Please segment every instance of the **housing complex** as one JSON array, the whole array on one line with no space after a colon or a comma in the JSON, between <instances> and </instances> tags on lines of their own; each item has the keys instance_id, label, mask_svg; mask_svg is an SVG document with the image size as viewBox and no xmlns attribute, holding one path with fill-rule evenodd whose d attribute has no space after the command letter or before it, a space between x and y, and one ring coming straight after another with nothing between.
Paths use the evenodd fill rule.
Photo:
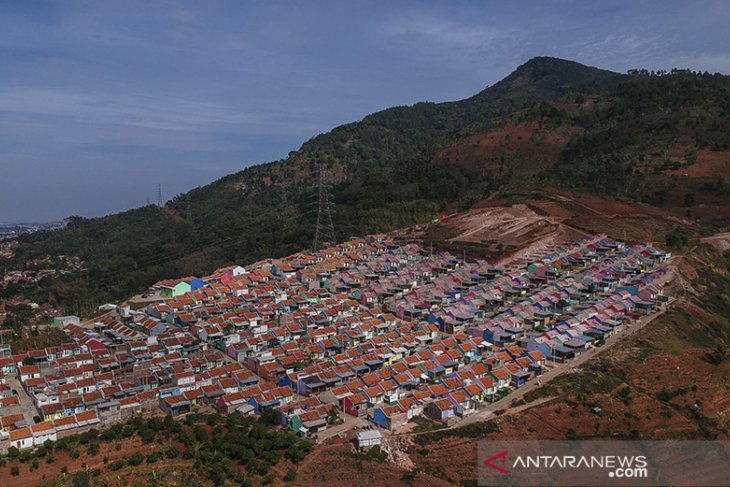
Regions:
<instances>
[{"instance_id":1,"label":"housing complex","mask_svg":"<svg viewBox=\"0 0 730 487\"><path fill-rule=\"evenodd\" d=\"M5 446L30 447L79 428L122 419L141 411L160 411L176 416L207 405L224 414L259 414L268 407L280 410L283 424L303 436L314 435L346 415L361 417L392 431L419 414L446 423L474 413L483 405L539 376L549 363L570 361L636 321L667 299L655 279L667 271L660 265L669 255L645 242L630 247L599 234L532 259L520 268L497 268L484 261L467 262L448 253L432 254L414 244L401 244L383 236L357 239L320 251L219 269L213 275L161 281L149 290L158 298L139 309L124 302L88 326L69 316L60 321L69 337L69 344L0 358L0 439ZM26 399L34 410L31 414L20 404ZM375 434L364 435L362 441L378 441Z\"/></svg>"}]
</instances>

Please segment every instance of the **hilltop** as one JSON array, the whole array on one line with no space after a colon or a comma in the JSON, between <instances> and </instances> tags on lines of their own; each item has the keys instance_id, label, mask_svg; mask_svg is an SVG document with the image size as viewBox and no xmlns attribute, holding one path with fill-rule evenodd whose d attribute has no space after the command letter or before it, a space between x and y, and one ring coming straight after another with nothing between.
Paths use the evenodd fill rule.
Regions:
<instances>
[{"instance_id":1,"label":"hilltop","mask_svg":"<svg viewBox=\"0 0 730 487\"><path fill-rule=\"evenodd\" d=\"M641 203L658 209L687 235L723 228L729 216L726 180L730 172L730 76L674 71L660 74L642 71L620 74L556 58L538 57L525 63L501 81L462 101L418 104L387 109L312 138L285 159L251 167L174 198L162 208L148 206L97 219L71 218L67 229L23 236L9 267L49 255L72 254L86 262L89 271L42 283L30 293L36 300L51 300L74 312L88 311L101 300L124 298L165 277L205 273L220 265L286 255L311 245L316 214L313 209L318 164L324 164L334 189L336 232L340 238L390 230L430 221L440 214L467 209L495 195L511 203L569 192L618 198L622 204ZM651 236L666 241L666 233Z\"/></svg>"}]
</instances>

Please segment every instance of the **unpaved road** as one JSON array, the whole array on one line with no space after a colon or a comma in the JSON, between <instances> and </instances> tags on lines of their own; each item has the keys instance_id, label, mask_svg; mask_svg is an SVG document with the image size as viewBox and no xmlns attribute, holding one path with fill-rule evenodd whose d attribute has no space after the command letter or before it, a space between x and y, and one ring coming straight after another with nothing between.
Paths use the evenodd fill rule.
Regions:
<instances>
[{"instance_id":1,"label":"unpaved road","mask_svg":"<svg viewBox=\"0 0 730 487\"><path fill-rule=\"evenodd\" d=\"M666 304L658 312L643 317L629 328L608 338L603 347L591 349L568 363L552 365L551 369L539 377L539 382L535 378L496 402L488 404L477 412L468 416L459 422L444 429L453 429L477 422L490 419L495 416L495 411L505 410L505 414L512 414L520 411L525 408L514 408L510 406L511 402L521 399L525 394L538 388L559 376L578 368L587 361L597 357L606 350L618 343L622 342L664 313L671 304ZM422 433L402 433L406 434L415 435ZM530 407L539 403L531 403Z\"/></svg>"}]
</instances>

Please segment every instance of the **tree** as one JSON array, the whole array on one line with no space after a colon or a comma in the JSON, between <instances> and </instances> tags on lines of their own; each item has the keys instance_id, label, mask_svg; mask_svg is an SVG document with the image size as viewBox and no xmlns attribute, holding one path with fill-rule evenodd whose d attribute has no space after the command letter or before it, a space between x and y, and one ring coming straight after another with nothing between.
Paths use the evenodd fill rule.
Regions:
<instances>
[{"instance_id":1,"label":"tree","mask_svg":"<svg viewBox=\"0 0 730 487\"><path fill-rule=\"evenodd\" d=\"M290 482L295 480L297 473L298 472L294 469L289 469L283 479L285 481Z\"/></svg>"},{"instance_id":2,"label":"tree","mask_svg":"<svg viewBox=\"0 0 730 487\"><path fill-rule=\"evenodd\" d=\"M71 485L74 487L90 487L91 483L89 474L87 466L85 469L73 473L71 477Z\"/></svg>"},{"instance_id":3,"label":"tree","mask_svg":"<svg viewBox=\"0 0 730 487\"><path fill-rule=\"evenodd\" d=\"M29 324L34 315L33 309L28 304L19 304L8 308L7 314L5 320L5 324L18 332L23 328Z\"/></svg>"},{"instance_id":4,"label":"tree","mask_svg":"<svg viewBox=\"0 0 730 487\"><path fill-rule=\"evenodd\" d=\"M100 446L98 442L94 441L89 444L89 446L88 451L90 455L95 456L99 453L100 449Z\"/></svg>"},{"instance_id":5,"label":"tree","mask_svg":"<svg viewBox=\"0 0 730 487\"><path fill-rule=\"evenodd\" d=\"M142 453L138 452L136 452L136 453L129 457L127 460L128 465L133 466L137 466L141 464L145 459L145 457Z\"/></svg>"},{"instance_id":6,"label":"tree","mask_svg":"<svg viewBox=\"0 0 730 487\"><path fill-rule=\"evenodd\" d=\"M676 227L667 233L665 237L665 241L667 246L672 249L680 249L686 246L689 242L690 238L688 234L682 229L678 227Z\"/></svg>"},{"instance_id":7,"label":"tree","mask_svg":"<svg viewBox=\"0 0 730 487\"><path fill-rule=\"evenodd\" d=\"M261 414L261 422L268 425L281 425L281 412L274 408L264 408Z\"/></svg>"}]
</instances>

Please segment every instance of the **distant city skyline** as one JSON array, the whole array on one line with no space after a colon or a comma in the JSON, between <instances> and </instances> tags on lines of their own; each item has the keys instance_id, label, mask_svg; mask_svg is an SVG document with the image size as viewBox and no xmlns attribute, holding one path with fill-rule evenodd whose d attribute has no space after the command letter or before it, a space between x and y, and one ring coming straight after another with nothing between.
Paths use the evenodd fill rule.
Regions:
<instances>
[{"instance_id":1,"label":"distant city skyline","mask_svg":"<svg viewBox=\"0 0 730 487\"><path fill-rule=\"evenodd\" d=\"M6 1L0 3L0 223L57 221L71 215L98 216L156 202L159 183L165 199L254 164L283 158L313 136L391 106L462 99L479 92L534 56L554 56L620 72L635 68L660 69L685 68L730 74L730 2L721 1L675 2L671 1L613 2L548 1L542 2L412 1L170 2Z\"/></svg>"}]
</instances>

